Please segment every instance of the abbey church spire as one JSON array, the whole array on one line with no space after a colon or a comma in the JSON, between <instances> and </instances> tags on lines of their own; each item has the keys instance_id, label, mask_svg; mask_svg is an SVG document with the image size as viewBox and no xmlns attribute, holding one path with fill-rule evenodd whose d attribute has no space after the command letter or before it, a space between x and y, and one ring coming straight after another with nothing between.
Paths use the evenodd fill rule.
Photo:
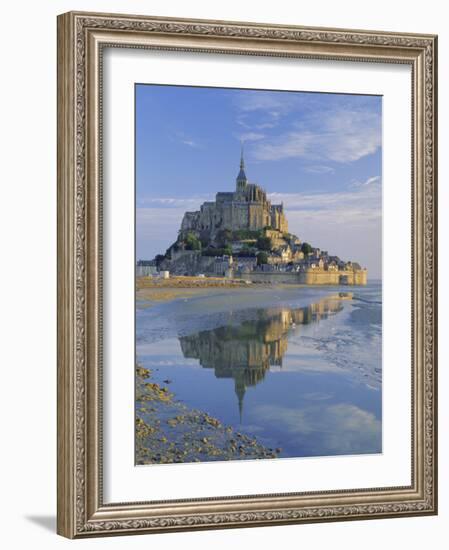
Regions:
<instances>
[{"instance_id":1,"label":"abbey church spire","mask_svg":"<svg viewBox=\"0 0 449 550\"><path fill-rule=\"evenodd\" d=\"M246 187L248 181L246 176L243 152L243 144L242 142L241 149L240 170L236 179L237 185L237 190L242 189Z\"/></svg>"}]
</instances>

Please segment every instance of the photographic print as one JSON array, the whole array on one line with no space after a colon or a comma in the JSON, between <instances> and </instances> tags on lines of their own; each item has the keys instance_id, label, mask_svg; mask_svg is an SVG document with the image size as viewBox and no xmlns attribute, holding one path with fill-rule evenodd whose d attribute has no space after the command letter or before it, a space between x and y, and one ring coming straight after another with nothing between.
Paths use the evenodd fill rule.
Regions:
<instances>
[{"instance_id":1,"label":"photographic print","mask_svg":"<svg viewBox=\"0 0 449 550\"><path fill-rule=\"evenodd\" d=\"M381 97L375 96L137 84L135 90L136 207L136 465L146 464L323 456L382 453L382 274Z\"/></svg>"}]
</instances>

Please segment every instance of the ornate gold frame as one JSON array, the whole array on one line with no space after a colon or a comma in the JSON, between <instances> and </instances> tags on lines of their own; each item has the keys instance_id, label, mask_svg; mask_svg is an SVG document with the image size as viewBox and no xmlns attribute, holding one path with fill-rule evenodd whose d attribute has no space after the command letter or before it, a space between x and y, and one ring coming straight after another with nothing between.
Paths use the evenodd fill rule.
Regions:
<instances>
[{"instance_id":1,"label":"ornate gold frame","mask_svg":"<svg viewBox=\"0 0 449 550\"><path fill-rule=\"evenodd\" d=\"M436 272L437 237L436 232L436 69L437 37L428 35L313 28L245 23L70 12L58 17L58 533L71 538L102 535L253 526L433 514L437 513L436 362ZM412 227L413 332L412 337L412 485L404 487L216 498L140 503L104 504L102 500L101 376L102 372L102 287L101 74L102 50L105 46L161 49L254 55L320 58L325 59L409 64L412 69L413 178Z\"/></svg>"}]
</instances>

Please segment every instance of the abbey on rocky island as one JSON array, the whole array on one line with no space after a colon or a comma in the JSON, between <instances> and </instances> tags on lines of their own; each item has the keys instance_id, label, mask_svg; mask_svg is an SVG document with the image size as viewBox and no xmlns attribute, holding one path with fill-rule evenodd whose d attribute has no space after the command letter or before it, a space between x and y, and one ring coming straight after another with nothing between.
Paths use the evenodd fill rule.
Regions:
<instances>
[{"instance_id":1,"label":"abbey on rocky island","mask_svg":"<svg viewBox=\"0 0 449 550\"><path fill-rule=\"evenodd\" d=\"M355 262L343 261L339 257L314 247L289 232L283 204L272 204L263 188L247 179L242 149L235 191L217 193L215 201L204 202L198 211L186 212L183 217L177 239L164 254L160 254L148 264L158 271L168 271L176 275L203 275L245 279L250 282L290 282L302 284L363 285L367 284L367 270Z\"/></svg>"}]
</instances>

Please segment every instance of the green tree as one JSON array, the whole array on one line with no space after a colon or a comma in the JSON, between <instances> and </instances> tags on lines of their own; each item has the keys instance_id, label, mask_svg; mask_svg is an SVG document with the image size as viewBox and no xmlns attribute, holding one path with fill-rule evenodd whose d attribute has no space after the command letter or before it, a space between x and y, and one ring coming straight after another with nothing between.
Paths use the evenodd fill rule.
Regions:
<instances>
[{"instance_id":1,"label":"green tree","mask_svg":"<svg viewBox=\"0 0 449 550\"><path fill-rule=\"evenodd\" d=\"M157 266L159 266L166 258L166 256L161 254L159 254L155 256L156 267Z\"/></svg>"},{"instance_id":2,"label":"green tree","mask_svg":"<svg viewBox=\"0 0 449 550\"><path fill-rule=\"evenodd\" d=\"M266 251L270 251L272 245L271 240L269 237L261 236L257 239L257 245L256 245L259 250Z\"/></svg>"},{"instance_id":3,"label":"green tree","mask_svg":"<svg viewBox=\"0 0 449 550\"><path fill-rule=\"evenodd\" d=\"M310 254L312 251L312 247L309 243L305 242L301 244L301 251L306 255Z\"/></svg>"},{"instance_id":4,"label":"green tree","mask_svg":"<svg viewBox=\"0 0 449 550\"><path fill-rule=\"evenodd\" d=\"M257 265L269 264L268 263L268 254L265 252L259 252L257 255Z\"/></svg>"},{"instance_id":5,"label":"green tree","mask_svg":"<svg viewBox=\"0 0 449 550\"><path fill-rule=\"evenodd\" d=\"M196 235L192 233L188 233L184 241L186 246L186 250L201 250L201 243L197 236Z\"/></svg>"}]
</instances>

